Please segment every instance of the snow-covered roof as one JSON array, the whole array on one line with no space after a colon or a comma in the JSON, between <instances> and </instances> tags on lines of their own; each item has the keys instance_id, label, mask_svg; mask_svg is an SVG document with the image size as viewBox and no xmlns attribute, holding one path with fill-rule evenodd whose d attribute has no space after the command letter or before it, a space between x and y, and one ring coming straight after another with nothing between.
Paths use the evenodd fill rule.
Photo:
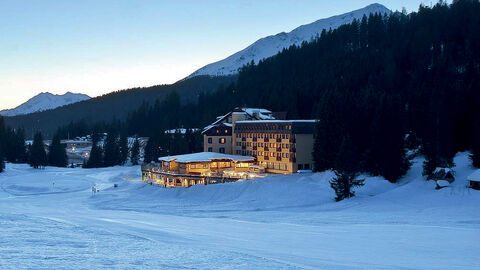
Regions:
<instances>
[{"instance_id":1,"label":"snow-covered roof","mask_svg":"<svg viewBox=\"0 0 480 270\"><path fill-rule=\"evenodd\" d=\"M318 120L241 120L243 121L238 121L236 122L237 124L242 123L314 123Z\"/></svg>"},{"instance_id":2,"label":"snow-covered roof","mask_svg":"<svg viewBox=\"0 0 480 270\"><path fill-rule=\"evenodd\" d=\"M165 130L166 135L167 134L175 134L177 133L184 134L189 130L193 132L195 132L199 130L198 128L184 129L186 128L177 128L179 129L175 129Z\"/></svg>"},{"instance_id":3,"label":"snow-covered roof","mask_svg":"<svg viewBox=\"0 0 480 270\"><path fill-rule=\"evenodd\" d=\"M444 180L437 180L436 182L438 186L443 187L449 186L450 184L448 181Z\"/></svg>"},{"instance_id":4,"label":"snow-covered roof","mask_svg":"<svg viewBox=\"0 0 480 270\"><path fill-rule=\"evenodd\" d=\"M158 161L167 161L167 162L175 160L175 161L180 163L201 162L208 162L218 160L230 160L234 162L247 161L253 161L256 159L250 156L230 155L220 153L210 152L198 152L200 153L186 154L182 155L170 156L160 157Z\"/></svg>"},{"instance_id":5,"label":"snow-covered roof","mask_svg":"<svg viewBox=\"0 0 480 270\"><path fill-rule=\"evenodd\" d=\"M449 172L453 172L452 173L454 172L450 169L452 168L437 167L433 172L434 174L439 173L443 171L445 174Z\"/></svg>"},{"instance_id":6,"label":"snow-covered roof","mask_svg":"<svg viewBox=\"0 0 480 270\"><path fill-rule=\"evenodd\" d=\"M244 112L253 117L259 118L261 120L271 120L276 119L271 115L272 113L272 112L266 109L260 108L241 108Z\"/></svg>"},{"instance_id":7,"label":"snow-covered roof","mask_svg":"<svg viewBox=\"0 0 480 270\"><path fill-rule=\"evenodd\" d=\"M271 111L266 109L260 108L235 108L234 111L228 113L222 116L217 116L216 121L209 125L203 128L202 133L204 133L210 129L218 125L223 121L233 114L246 114L250 116L252 118L259 120L275 120L275 117L273 116ZM222 123L224 124L231 125L231 123L226 122L228 123Z\"/></svg>"},{"instance_id":8,"label":"snow-covered roof","mask_svg":"<svg viewBox=\"0 0 480 270\"><path fill-rule=\"evenodd\" d=\"M230 123L222 123L220 124L212 124L206 127L202 130L202 134L214 127L222 127L220 126L232 127L232 124Z\"/></svg>"},{"instance_id":9,"label":"snow-covered roof","mask_svg":"<svg viewBox=\"0 0 480 270\"><path fill-rule=\"evenodd\" d=\"M478 170L477 170L468 176L468 179L469 181L480 182L480 169Z\"/></svg>"},{"instance_id":10,"label":"snow-covered roof","mask_svg":"<svg viewBox=\"0 0 480 270\"><path fill-rule=\"evenodd\" d=\"M91 141L85 140L61 140L61 143L66 144L72 144L79 143L77 144L88 143L92 143Z\"/></svg>"}]
</instances>

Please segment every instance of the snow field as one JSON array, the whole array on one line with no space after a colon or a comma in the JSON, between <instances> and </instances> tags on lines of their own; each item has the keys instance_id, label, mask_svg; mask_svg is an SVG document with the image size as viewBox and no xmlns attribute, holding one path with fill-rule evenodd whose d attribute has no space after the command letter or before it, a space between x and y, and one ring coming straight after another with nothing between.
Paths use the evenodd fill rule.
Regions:
<instances>
[{"instance_id":1,"label":"snow field","mask_svg":"<svg viewBox=\"0 0 480 270\"><path fill-rule=\"evenodd\" d=\"M434 183L425 181L421 175L422 159L416 159L409 173L395 185L379 177L366 177L366 185L356 190L357 197L336 203L328 182L333 176L332 172L271 176L263 179L188 188L167 189L142 183L139 167L119 167L99 169L70 169L48 168L44 170L34 170L24 165L8 164L6 172L0 175L0 269L176 269L180 268L193 269L480 269L480 263L476 256L480 247L480 210L480 192L466 189L466 178L472 171L467 153L459 153L456 158L456 180L450 187L435 191ZM90 189L94 185L101 191L93 196Z\"/></svg>"}]
</instances>

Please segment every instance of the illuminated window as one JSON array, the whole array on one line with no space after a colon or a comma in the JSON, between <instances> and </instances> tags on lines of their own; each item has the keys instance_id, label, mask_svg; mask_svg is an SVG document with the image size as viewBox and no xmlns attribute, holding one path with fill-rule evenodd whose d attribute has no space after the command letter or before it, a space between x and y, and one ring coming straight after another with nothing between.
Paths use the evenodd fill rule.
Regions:
<instances>
[{"instance_id":1,"label":"illuminated window","mask_svg":"<svg viewBox=\"0 0 480 270\"><path fill-rule=\"evenodd\" d=\"M219 138L219 143L221 144L225 144L226 143L226 139L224 138Z\"/></svg>"}]
</instances>

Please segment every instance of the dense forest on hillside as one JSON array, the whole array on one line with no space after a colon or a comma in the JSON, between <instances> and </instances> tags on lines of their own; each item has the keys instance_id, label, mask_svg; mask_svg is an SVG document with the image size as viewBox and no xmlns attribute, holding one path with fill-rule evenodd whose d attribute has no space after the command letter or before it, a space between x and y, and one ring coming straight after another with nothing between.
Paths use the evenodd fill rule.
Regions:
<instances>
[{"instance_id":1,"label":"dense forest on hillside","mask_svg":"<svg viewBox=\"0 0 480 270\"><path fill-rule=\"evenodd\" d=\"M165 98L152 104L145 103L129 114L125 121L110 122L110 126L141 136L154 136L166 129L181 127L202 127L237 106L261 107L276 111L288 111L290 118L318 119L314 157L317 170L341 167L338 163L341 145L349 145L349 155L356 157L348 167L355 171L365 171L375 175L382 175L392 181L397 180L409 166L406 150L420 148L426 156L425 173L429 174L436 167L449 167L453 165L453 156L456 152L471 149L479 149L480 101L480 15L480 4L478 0L459 0L450 5L441 2L432 7L421 6L418 11L410 14L395 13L390 16L375 14L332 31L325 31L315 41L284 50L276 56L242 68L236 81L214 92L200 92L197 100L182 102L183 93L171 90ZM82 124L83 132L99 131L106 127ZM63 129L70 134L80 133L77 122Z\"/></svg>"},{"instance_id":2,"label":"dense forest on hillside","mask_svg":"<svg viewBox=\"0 0 480 270\"><path fill-rule=\"evenodd\" d=\"M129 112L135 110L144 103L153 105L156 100L162 100L172 91L177 92L181 97L183 104L197 99L200 93L211 92L218 90L221 87L229 84L235 80L235 76L223 77L215 77L201 76L185 80L183 80L171 85L160 85L156 86L123 90L114 92L95 98L85 101L42 112L12 117L5 118L6 124L13 128L24 128L27 138L33 138L33 134L37 132L42 132L45 137L51 139L59 126L65 126L70 124L79 128L100 124L104 126L107 123L125 119Z\"/></svg>"}]
</instances>

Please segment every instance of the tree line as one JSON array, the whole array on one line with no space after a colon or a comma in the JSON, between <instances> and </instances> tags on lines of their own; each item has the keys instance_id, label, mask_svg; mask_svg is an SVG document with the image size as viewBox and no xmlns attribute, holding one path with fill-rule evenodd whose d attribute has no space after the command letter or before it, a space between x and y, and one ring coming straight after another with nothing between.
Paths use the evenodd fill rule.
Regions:
<instances>
[{"instance_id":1,"label":"tree line","mask_svg":"<svg viewBox=\"0 0 480 270\"><path fill-rule=\"evenodd\" d=\"M41 168L46 166L67 167L67 157L65 147L61 142L59 134L56 134L48 147L48 155L47 153L42 134L37 132L34 136L34 139L32 143L27 145L25 141L25 133L23 129L17 129L17 130L5 127L4 119L0 115L0 173L5 167L5 161L12 163L27 163L34 168Z\"/></svg>"},{"instance_id":2,"label":"tree line","mask_svg":"<svg viewBox=\"0 0 480 270\"><path fill-rule=\"evenodd\" d=\"M131 150L128 145L128 139L125 133L119 134L113 129L108 132L103 144L103 146L99 145L101 137L99 133L92 133L92 146L88 160L84 162L83 167L86 168L92 168L107 167L121 165L125 165L129 157L132 165L139 165L140 146L138 138L136 137Z\"/></svg>"}]
</instances>

